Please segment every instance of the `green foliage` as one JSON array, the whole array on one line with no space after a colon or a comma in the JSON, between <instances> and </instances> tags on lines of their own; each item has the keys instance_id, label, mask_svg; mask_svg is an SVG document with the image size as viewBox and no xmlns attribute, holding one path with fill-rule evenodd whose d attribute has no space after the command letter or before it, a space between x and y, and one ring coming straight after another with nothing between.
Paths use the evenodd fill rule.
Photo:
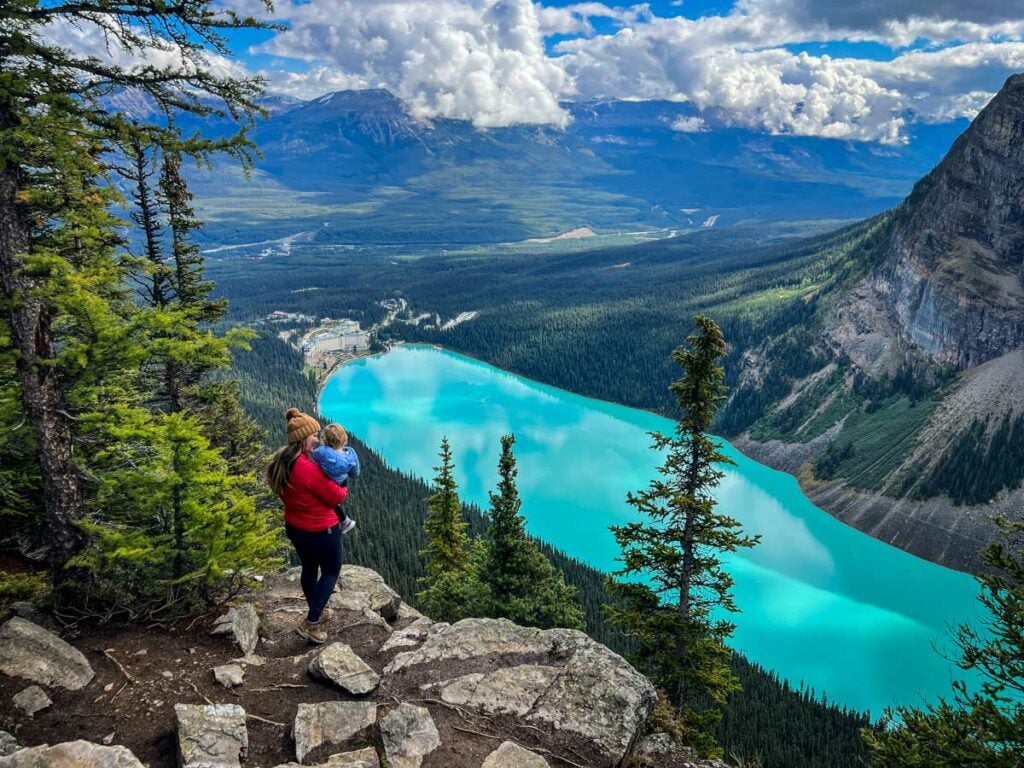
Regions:
<instances>
[{"instance_id":1,"label":"green foliage","mask_svg":"<svg viewBox=\"0 0 1024 768\"><path fill-rule=\"evenodd\" d=\"M955 682L951 699L944 699L923 709L901 707L890 713L889 721L877 730L865 730L865 737L873 750L874 765L887 768L1020 768L1024 763L1024 556L1024 522L1010 522L1003 519L996 521L1006 538L987 546L981 555L989 571L978 577L981 588L979 600L985 612L983 627L961 624L953 637L960 655L959 667L978 673L982 680L980 688L970 688L962 681Z\"/></svg>"},{"instance_id":2,"label":"green foliage","mask_svg":"<svg viewBox=\"0 0 1024 768\"><path fill-rule=\"evenodd\" d=\"M482 615L509 619L517 623L545 628L566 627L583 629L583 617L577 590L568 584L544 556L535 542L527 536L523 517L520 513L521 503L515 480L518 471L512 449L515 441L513 434L501 437L501 453L498 466L499 480L497 491L490 493L490 523L479 557L479 579L486 591Z\"/></svg>"},{"instance_id":3,"label":"green foliage","mask_svg":"<svg viewBox=\"0 0 1024 768\"><path fill-rule=\"evenodd\" d=\"M124 612L131 616L184 615L252 584L246 580L280 564L274 557L281 545L280 532L265 512L259 511L245 485L247 478L230 473L222 453L211 446L198 420L182 413L152 414L138 410L120 409L116 420L96 427L105 444L95 460L101 482L86 526L93 544L71 564L90 576L76 591L79 609Z\"/></svg>"},{"instance_id":4,"label":"green foliage","mask_svg":"<svg viewBox=\"0 0 1024 768\"><path fill-rule=\"evenodd\" d=\"M738 520L717 512L712 492L724 475L719 466L732 463L707 432L720 402L725 399L724 372L719 362L726 352L725 340L715 322L701 315L694 319L698 330L672 356L684 375L670 386L682 412L674 437L653 433L654 448L668 453L649 489L629 494L628 500L647 520L611 527L622 550L623 567L615 575L633 580L611 582L611 589L624 603L609 609L610 621L625 628L637 640L636 664L665 690L677 708L691 743L705 755L721 755L709 733L729 695L738 689L738 681L729 668L730 652L724 644L734 625L720 618L720 611L738 611L731 597L732 578L722 565L721 554L756 545L757 538L743 535Z\"/></svg>"},{"instance_id":5,"label":"green foliage","mask_svg":"<svg viewBox=\"0 0 1024 768\"><path fill-rule=\"evenodd\" d=\"M427 499L427 511L424 527L427 539L427 547L419 553L426 561L426 574L420 581L422 588L417 595L422 610L438 621L456 621L472 614L472 607L479 601L480 585L471 559L468 525L464 519L453 473L454 467L448 439L443 437L440 449L441 464L435 468L434 491Z\"/></svg>"}]
</instances>

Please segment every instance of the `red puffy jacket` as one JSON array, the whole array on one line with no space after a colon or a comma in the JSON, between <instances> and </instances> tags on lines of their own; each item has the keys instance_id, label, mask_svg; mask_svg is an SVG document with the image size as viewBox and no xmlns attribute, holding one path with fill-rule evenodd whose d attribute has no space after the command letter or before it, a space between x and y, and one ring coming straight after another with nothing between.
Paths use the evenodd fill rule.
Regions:
<instances>
[{"instance_id":1,"label":"red puffy jacket","mask_svg":"<svg viewBox=\"0 0 1024 768\"><path fill-rule=\"evenodd\" d=\"M300 454L293 466L288 483L281 497L285 508L285 522L297 528L308 531L320 531L338 524L339 519L334 507L343 502L347 496L347 488L341 487L327 477L316 463L305 454Z\"/></svg>"}]
</instances>

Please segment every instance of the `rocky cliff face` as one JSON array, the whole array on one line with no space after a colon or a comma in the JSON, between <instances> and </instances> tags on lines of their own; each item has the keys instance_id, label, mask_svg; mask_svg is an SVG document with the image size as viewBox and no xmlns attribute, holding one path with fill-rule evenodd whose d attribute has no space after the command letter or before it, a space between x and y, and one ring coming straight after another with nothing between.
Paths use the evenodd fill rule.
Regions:
<instances>
[{"instance_id":1,"label":"rocky cliff face","mask_svg":"<svg viewBox=\"0 0 1024 768\"><path fill-rule=\"evenodd\" d=\"M1024 75L1015 74L954 144L945 158L918 183L905 201L871 226L882 247L876 249L866 236L851 246L852 262L859 260L860 277L831 288L822 296L817 354L825 363L822 369L792 383L792 387L736 444L750 456L797 475L809 496L829 512L860 529L921 556L965 571L979 568L979 550L995 537L992 514L1018 515L1023 493L1004 470L1009 483L983 504L954 502L942 494L936 473L950 470L942 461L959 449L967 432L981 423L990 439L1007 417L1015 420L1024 410ZM772 339L753 353L740 385L755 389L773 367L787 365L774 357ZM891 420L872 414L891 407Z\"/></svg>"},{"instance_id":2,"label":"rocky cliff face","mask_svg":"<svg viewBox=\"0 0 1024 768\"><path fill-rule=\"evenodd\" d=\"M452 625L434 622L409 607L374 571L345 565L328 624L328 644L312 647L292 632L305 607L295 571L267 577L266 588L253 602L234 606L218 620L183 631L129 630L74 638L77 650L48 630L18 617L0 627L0 702L13 702L0 712L0 768L142 768L240 768L241 764L298 768L301 764L340 768L541 768L560 765L600 768L726 768L721 762L699 760L669 735L647 733L656 692L648 681L619 656L577 630L525 628L504 620L467 619ZM21 689L38 691L44 702L27 701Z\"/></svg>"},{"instance_id":3,"label":"rocky cliff face","mask_svg":"<svg viewBox=\"0 0 1024 768\"><path fill-rule=\"evenodd\" d=\"M944 160L918 184L896 215L889 262L880 271L886 287L883 295L892 309L902 338L926 352L934 360L967 369L1024 346L1024 118L1024 75L1014 75L954 144Z\"/></svg>"}]
</instances>

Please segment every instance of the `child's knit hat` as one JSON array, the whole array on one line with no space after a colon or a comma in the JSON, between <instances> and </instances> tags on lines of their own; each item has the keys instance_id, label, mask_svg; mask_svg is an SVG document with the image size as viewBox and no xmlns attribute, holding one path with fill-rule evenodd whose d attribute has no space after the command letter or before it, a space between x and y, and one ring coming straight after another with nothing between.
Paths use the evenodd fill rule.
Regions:
<instances>
[{"instance_id":1,"label":"child's knit hat","mask_svg":"<svg viewBox=\"0 0 1024 768\"><path fill-rule=\"evenodd\" d=\"M320 430L320 426L317 420L296 408L293 407L288 409L285 415L287 422L287 442L290 443L298 442L315 433Z\"/></svg>"}]
</instances>

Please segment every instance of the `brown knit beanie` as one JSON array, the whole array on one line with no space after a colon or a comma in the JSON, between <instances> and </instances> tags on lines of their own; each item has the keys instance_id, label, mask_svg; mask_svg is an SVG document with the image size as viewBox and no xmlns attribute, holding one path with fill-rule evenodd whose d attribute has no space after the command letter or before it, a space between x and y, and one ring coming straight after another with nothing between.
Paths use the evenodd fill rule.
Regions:
<instances>
[{"instance_id":1,"label":"brown knit beanie","mask_svg":"<svg viewBox=\"0 0 1024 768\"><path fill-rule=\"evenodd\" d=\"M298 442L319 431L320 427L319 423L312 417L293 407L288 409L285 415L287 422L287 442L290 443Z\"/></svg>"}]
</instances>

